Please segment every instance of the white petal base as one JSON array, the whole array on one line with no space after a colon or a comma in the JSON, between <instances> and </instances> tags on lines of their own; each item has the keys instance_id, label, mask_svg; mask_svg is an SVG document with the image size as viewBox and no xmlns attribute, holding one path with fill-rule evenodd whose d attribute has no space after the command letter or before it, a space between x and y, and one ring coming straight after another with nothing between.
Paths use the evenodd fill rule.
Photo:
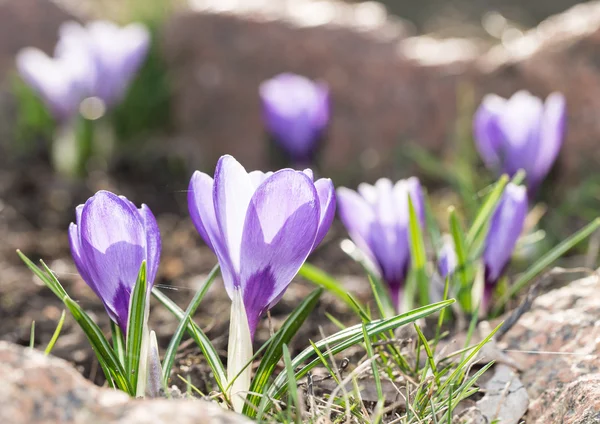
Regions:
<instances>
[{"instance_id":1,"label":"white petal base","mask_svg":"<svg viewBox=\"0 0 600 424\"><path fill-rule=\"evenodd\" d=\"M228 354L227 377L230 383L242 369L251 359L253 355L252 341L246 313L241 292L235 289L231 311L229 340L228 345ZM247 393L250 387L252 366L250 365L244 369L232 384L229 392L229 396L236 412L241 412L244 405Z\"/></svg>"}]
</instances>

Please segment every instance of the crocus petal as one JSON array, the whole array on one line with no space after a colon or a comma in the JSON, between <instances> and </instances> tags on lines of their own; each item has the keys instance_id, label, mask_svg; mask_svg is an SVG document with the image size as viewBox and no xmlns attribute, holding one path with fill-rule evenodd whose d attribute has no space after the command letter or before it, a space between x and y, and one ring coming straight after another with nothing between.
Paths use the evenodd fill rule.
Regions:
<instances>
[{"instance_id":1,"label":"crocus petal","mask_svg":"<svg viewBox=\"0 0 600 424\"><path fill-rule=\"evenodd\" d=\"M317 247L326 235L335 217L336 204L335 191L334 185L330 179L319 179L314 184L317 191L320 205L320 217L318 230L314 244L313 249Z\"/></svg>"},{"instance_id":2,"label":"crocus petal","mask_svg":"<svg viewBox=\"0 0 600 424\"><path fill-rule=\"evenodd\" d=\"M531 185L535 188L548 173L555 161L561 148L566 126L566 102L564 96L559 93L552 93L548 97L545 103L540 132L540 142L538 151L535 160L535 165L532 167L534 171L531 177Z\"/></svg>"},{"instance_id":3,"label":"crocus petal","mask_svg":"<svg viewBox=\"0 0 600 424\"><path fill-rule=\"evenodd\" d=\"M356 192L344 187L337 188L337 202L339 215L350 236L360 250L361 249L373 262L375 258L369 244L371 226L375 220L375 215L372 209L365 199Z\"/></svg>"},{"instance_id":4,"label":"crocus petal","mask_svg":"<svg viewBox=\"0 0 600 424\"><path fill-rule=\"evenodd\" d=\"M213 195L215 213L216 219L226 247L231 264L235 273L240 273L241 247L245 221L249 203L255 190L255 186L243 166L231 156L225 155L219 159L215 172ZM235 286L238 282L230 282Z\"/></svg>"},{"instance_id":5,"label":"crocus petal","mask_svg":"<svg viewBox=\"0 0 600 424\"><path fill-rule=\"evenodd\" d=\"M102 78L98 78L96 95L102 99L109 105L113 105L122 98L133 77L145 59L149 47L150 37L148 30L141 24L131 24L125 27L121 28L110 22L104 21L95 21L87 26L92 47Z\"/></svg>"},{"instance_id":6,"label":"crocus petal","mask_svg":"<svg viewBox=\"0 0 600 424\"><path fill-rule=\"evenodd\" d=\"M148 283L148 290L151 290L156 277L157 272L160 260L161 246L160 230L153 214L147 205L143 204L139 210L144 225L146 236L146 255L148 275L147 279Z\"/></svg>"},{"instance_id":7,"label":"crocus petal","mask_svg":"<svg viewBox=\"0 0 600 424\"><path fill-rule=\"evenodd\" d=\"M262 102L264 119L267 129L274 137L295 159L302 160L309 158L314 153L315 145L322 133L329 119L329 90L325 84L315 83L304 77L292 74L282 74L262 83L259 89Z\"/></svg>"},{"instance_id":8,"label":"crocus petal","mask_svg":"<svg viewBox=\"0 0 600 424\"><path fill-rule=\"evenodd\" d=\"M438 257L438 271L443 278L445 278L450 275L453 274L458 262L455 249L452 240L446 240L440 250Z\"/></svg>"},{"instance_id":9,"label":"crocus petal","mask_svg":"<svg viewBox=\"0 0 600 424\"><path fill-rule=\"evenodd\" d=\"M279 299L312 250L317 232L320 218L320 209L318 195L312 181L303 173L290 170L282 170L275 173L260 186L254 194L250 203L244 225L241 247L241 277L244 301L251 333L253 334L260 316Z\"/></svg>"},{"instance_id":10,"label":"crocus petal","mask_svg":"<svg viewBox=\"0 0 600 424\"><path fill-rule=\"evenodd\" d=\"M69 73L62 64L50 58L40 50L32 48L26 48L19 52L16 58L16 64L19 72L24 81L36 91L58 121L65 121L77 113L79 103L82 99L81 94L74 86L73 82L69 76Z\"/></svg>"},{"instance_id":11,"label":"crocus petal","mask_svg":"<svg viewBox=\"0 0 600 424\"><path fill-rule=\"evenodd\" d=\"M101 191L87 201L84 206L81 218L80 234L82 258L90 278L94 281L99 296L122 329L126 332L130 293L136 281L142 261L146 259L146 246L147 240L144 224L139 213L132 203L109 192Z\"/></svg>"},{"instance_id":12,"label":"crocus petal","mask_svg":"<svg viewBox=\"0 0 600 424\"><path fill-rule=\"evenodd\" d=\"M226 289L231 297L232 296L234 287L235 273L227 252L226 245L216 220L214 205L213 201L214 195L214 182L211 177L196 170L190 181L188 193L188 207L191 218L197 230L204 241L214 252L219 260Z\"/></svg>"},{"instance_id":13,"label":"crocus petal","mask_svg":"<svg viewBox=\"0 0 600 424\"><path fill-rule=\"evenodd\" d=\"M509 183L492 217L489 230L486 238L485 249L483 256L486 272L486 281L488 285L495 284L500 277L511 257L515 246L523 228L525 219L527 214L528 204L526 188Z\"/></svg>"},{"instance_id":14,"label":"crocus petal","mask_svg":"<svg viewBox=\"0 0 600 424\"><path fill-rule=\"evenodd\" d=\"M506 100L496 95L486 95L475 114L473 123L474 125L473 130L477 149L487 167L492 169L496 169L500 166L501 160L500 151L503 141L503 136L498 126L498 118L506 106Z\"/></svg>"}]
</instances>

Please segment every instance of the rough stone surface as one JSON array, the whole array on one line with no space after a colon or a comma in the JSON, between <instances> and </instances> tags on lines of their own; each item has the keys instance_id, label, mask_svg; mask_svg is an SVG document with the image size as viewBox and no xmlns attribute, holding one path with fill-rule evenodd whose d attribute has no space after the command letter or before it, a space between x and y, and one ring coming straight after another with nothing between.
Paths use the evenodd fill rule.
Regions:
<instances>
[{"instance_id":1,"label":"rough stone surface","mask_svg":"<svg viewBox=\"0 0 600 424\"><path fill-rule=\"evenodd\" d=\"M59 359L45 356L40 352L5 342L0 343L0 422L15 424L62 423L66 424L125 423L153 424L172 423L175 417L178 424L222 424L245 423L249 421L239 415L225 411L218 404L197 400L177 400L159 399L135 400L121 392L96 386L85 379L68 363Z\"/></svg>"},{"instance_id":2,"label":"rough stone surface","mask_svg":"<svg viewBox=\"0 0 600 424\"><path fill-rule=\"evenodd\" d=\"M504 340L507 349L518 351L531 351L532 353L510 353L522 365L523 371L520 377L530 396L530 402L527 423L600 423L600 358L598 354L600 341L600 280L596 275L570 284L560 289L552 291L537 298L531 308L506 335Z\"/></svg>"}]
</instances>

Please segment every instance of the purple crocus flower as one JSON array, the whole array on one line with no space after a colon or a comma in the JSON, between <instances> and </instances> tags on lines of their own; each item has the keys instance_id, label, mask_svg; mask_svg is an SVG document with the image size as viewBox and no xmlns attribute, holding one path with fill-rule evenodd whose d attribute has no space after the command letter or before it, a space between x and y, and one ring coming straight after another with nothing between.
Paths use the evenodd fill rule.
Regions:
<instances>
[{"instance_id":1,"label":"purple crocus flower","mask_svg":"<svg viewBox=\"0 0 600 424\"><path fill-rule=\"evenodd\" d=\"M145 59L149 46L150 38L148 30L140 24L133 24L120 28L112 23L104 21L95 21L84 27L75 22L68 22L62 25L59 31L59 40L56 46L54 58L49 57L39 49L27 48L18 53L16 60L18 70L22 77L41 97L59 122L65 122L77 115L82 101L90 97L96 97L102 100L106 107L112 107L121 100L133 77Z\"/></svg>"},{"instance_id":2,"label":"purple crocus flower","mask_svg":"<svg viewBox=\"0 0 600 424\"><path fill-rule=\"evenodd\" d=\"M131 291L136 281L143 260L147 262L147 279L149 291L153 284L159 263L161 247L160 234L154 215L144 203L139 209L126 198L107 191L99 191L84 204L76 207L76 222L69 225L69 238L72 256L80 275L102 301L110 318L119 325L122 331L126 334Z\"/></svg>"},{"instance_id":3,"label":"purple crocus flower","mask_svg":"<svg viewBox=\"0 0 600 424\"><path fill-rule=\"evenodd\" d=\"M25 82L39 95L58 122L66 122L78 114L80 104L82 100L93 95L93 90L95 83L97 70L90 59L87 51L80 45L72 45L68 48L62 48L56 52L55 57L51 58L39 49L29 47L20 51L16 58L17 69Z\"/></svg>"},{"instance_id":4,"label":"purple crocus flower","mask_svg":"<svg viewBox=\"0 0 600 424\"><path fill-rule=\"evenodd\" d=\"M474 117L474 133L477 148L486 166L500 173L505 173L512 176L522 169L526 172L526 179L529 192L533 194L550 170L555 161L562 144L566 121L566 105L564 96L559 93L551 93L545 102L526 91L519 91L508 100L492 94L484 98Z\"/></svg>"},{"instance_id":5,"label":"purple crocus flower","mask_svg":"<svg viewBox=\"0 0 600 424\"><path fill-rule=\"evenodd\" d=\"M281 147L288 153L292 160L298 163L306 163L312 160L329 120L330 111L328 86L324 83L314 82L302 76L289 73L283 73L261 84L259 90L262 103L264 125L268 132Z\"/></svg>"},{"instance_id":6,"label":"purple crocus flower","mask_svg":"<svg viewBox=\"0 0 600 424\"><path fill-rule=\"evenodd\" d=\"M499 202L491 219L489 228L485 242L485 249L483 255L483 262L485 271L484 282L484 290L482 302L482 312L487 311L492 293L509 262L518 239L522 231L528 210L528 199L525 187L509 183L506 188Z\"/></svg>"},{"instance_id":7,"label":"purple crocus flower","mask_svg":"<svg viewBox=\"0 0 600 424\"><path fill-rule=\"evenodd\" d=\"M438 258L438 271L444 279L453 274L457 266L458 261L453 241L450 239L446 239L439 253Z\"/></svg>"},{"instance_id":8,"label":"purple crocus flower","mask_svg":"<svg viewBox=\"0 0 600 424\"><path fill-rule=\"evenodd\" d=\"M337 190L340 217L356 245L377 265L382 276L389 288L393 304L398 309L410 263L408 195L410 195L422 226L424 221L423 196L418 178L413 177L406 180L401 180L394 184L388 179L382 178L373 185L363 183L358 186L358 192L342 187Z\"/></svg>"},{"instance_id":9,"label":"purple crocus flower","mask_svg":"<svg viewBox=\"0 0 600 424\"><path fill-rule=\"evenodd\" d=\"M324 237L332 222L335 212L335 196L332 182L328 179L313 181L310 169L303 172L285 169L272 173L254 171L249 173L232 156L226 155L219 159L213 180L209 175L196 171L191 178L188 195L188 206L191 217L200 235L217 256L227 292L233 301L237 292L241 295L246 312L251 336L253 336L260 317L278 301L308 256Z\"/></svg>"},{"instance_id":10,"label":"purple crocus flower","mask_svg":"<svg viewBox=\"0 0 600 424\"><path fill-rule=\"evenodd\" d=\"M111 107L120 102L132 80L146 58L150 44L150 35L146 27L138 23L133 23L121 28L110 21L94 21L83 27L75 22L69 22L63 25L60 30L60 39L56 49L60 52L63 48L68 50L74 45L87 50L95 66L97 76L94 86L94 96L103 100L107 107Z\"/></svg>"}]
</instances>

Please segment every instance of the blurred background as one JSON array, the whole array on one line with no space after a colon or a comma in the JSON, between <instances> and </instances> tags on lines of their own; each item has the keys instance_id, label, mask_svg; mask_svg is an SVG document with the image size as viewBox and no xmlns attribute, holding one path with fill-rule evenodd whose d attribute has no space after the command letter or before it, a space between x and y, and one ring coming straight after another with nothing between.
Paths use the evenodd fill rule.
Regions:
<instances>
[{"instance_id":1,"label":"blurred background","mask_svg":"<svg viewBox=\"0 0 600 424\"><path fill-rule=\"evenodd\" d=\"M212 173L219 155L232 154L248 169L268 170L285 165L266 136L258 89L262 82L282 72L292 72L329 84L332 117L312 166L318 175L332 178L337 186L352 186L384 176L395 179L419 175L442 222L447 222L447 207L453 203L464 217L472 216L469 201L494 180L475 151L472 133L472 116L484 95L492 92L507 98L523 88L542 98L557 90L566 96L568 119L566 137L557 162L536 197L535 215L544 231L543 245L551 246L598 215L600 208L600 148L600 2L578 3L571 0L485 0L356 2L293 0L0 0L0 240L0 266L4 283L0 284L0 334L26 344L32 316L21 313L27 308L42 321L61 313L45 289L29 284L31 277L13 252L19 247L31 258L47 257L53 270L75 286L75 297L82 299L87 288L77 276L69 256L66 229L74 217L74 207L102 188L127 196L134 204L147 203L157 216L165 239L159 281L181 287L194 285L191 279L209 270L216 260L208 250L192 250L202 244L187 217L186 190L194 169ZM151 41L147 55L119 101L100 121L111 126L95 125L95 153L75 172L61 172L60 159L69 156L69 149L56 150L57 140L70 141L38 92L17 73L15 58L24 47L35 47L52 56L62 23L74 21L84 24L100 18L124 25L137 21L148 28ZM326 246L346 233L337 225L315 260L335 272L356 273L336 243L329 251ZM77 138L90 128L72 127ZM89 304L102 311L88 289ZM52 334L53 322L37 336Z\"/></svg>"}]
</instances>

